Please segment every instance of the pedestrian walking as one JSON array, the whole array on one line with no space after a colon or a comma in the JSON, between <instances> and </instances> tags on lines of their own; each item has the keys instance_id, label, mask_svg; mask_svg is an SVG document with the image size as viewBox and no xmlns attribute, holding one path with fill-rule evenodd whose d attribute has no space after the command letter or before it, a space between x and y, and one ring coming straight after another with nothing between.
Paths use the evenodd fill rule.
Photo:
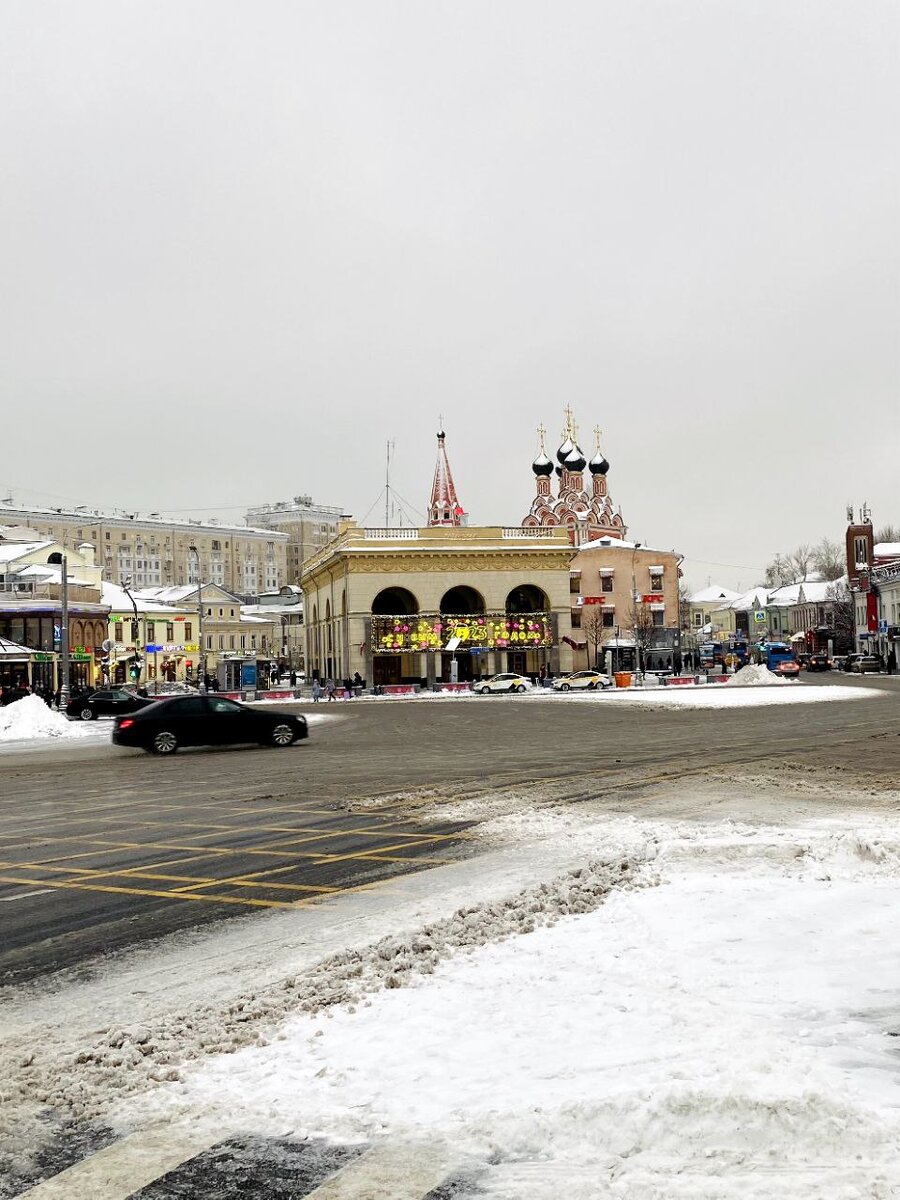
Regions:
<instances>
[{"instance_id":1,"label":"pedestrian walking","mask_svg":"<svg viewBox=\"0 0 900 1200\"><path fill-rule=\"evenodd\" d=\"M292 669L289 676L289 681L291 688L296 687L297 681L297 676L296 671Z\"/></svg>"},{"instance_id":2,"label":"pedestrian walking","mask_svg":"<svg viewBox=\"0 0 900 1200\"><path fill-rule=\"evenodd\" d=\"M318 678L313 680L312 689L312 698L314 703L318 703L320 701L322 694L322 686Z\"/></svg>"},{"instance_id":3,"label":"pedestrian walking","mask_svg":"<svg viewBox=\"0 0 900 1200\"><path fill-rule=\"evenodd\" d=\"M324 689L327 702L336 701L336 686L334 680L330 677L326 679Z\"/></svg>"}]
</instances>

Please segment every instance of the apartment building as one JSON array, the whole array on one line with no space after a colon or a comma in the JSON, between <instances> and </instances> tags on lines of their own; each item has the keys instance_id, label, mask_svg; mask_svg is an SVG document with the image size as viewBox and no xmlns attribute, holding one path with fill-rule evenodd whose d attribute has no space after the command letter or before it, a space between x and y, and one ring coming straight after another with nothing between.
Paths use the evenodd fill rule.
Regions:
<instances>
[{"instance_id":1,"label":"apartment building","mask_svg":"<svg viewBox=\"0 0 900 1200\"><path fill-rule=\"evenodd\" d=\"M0 505L0 525L27 526L66 548L86 543L94 547L95 559L106 581L120 584L130 579L134 588L184 585L201 581L215 584L245 599L279 589L286 581L288 534L273 528L256 528L210 521L168 519L157 513L108 512L80 507L73 509L23 506L7 503Z\"/></svg>"},{"instance_id":2,"label":"apartment building","mask_svg":"<svg viewBox=\"0 0 900 1200\"><path fill-rule=\"evenodd\" d=\"M282 533L287 536L286 557L287 576L284 582L291 584L299 584L304 564L337 536L339 522L347 517L342 508L315 504L309 495L295 497L290 501L270 503L247 509L247 520L249 525Z\"/></svg>"}]
</instances>

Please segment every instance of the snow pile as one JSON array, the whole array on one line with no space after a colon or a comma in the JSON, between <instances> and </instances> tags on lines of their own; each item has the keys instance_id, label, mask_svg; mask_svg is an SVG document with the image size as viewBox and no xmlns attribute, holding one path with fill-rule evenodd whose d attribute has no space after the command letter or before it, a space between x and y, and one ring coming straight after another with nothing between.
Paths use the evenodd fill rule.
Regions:
<instances>
[{"instance_id":1,"label":"snow pile","mask_svg":"<svg viewBox=\"0 0 900 1200\"><path fill-rule=\"evenodd\" d=\"M35 695L29 695L0 709L0 741L26 740L36 738L78 736L78 727L69 722L65 715L49 708L41 698Z\"/></svg>"},{"instance_id":2,"label":"snow pile","mask_svg":"<svg viewBox=\"0 0 900 1200\"><path fill-rule=\"evenodd\" d=\"M779 1193L797 1200L891 1195L898 1178L895 1145L900 1134L894 1049L900 1030L894 915L900 899L900 870L894 855L874 852L872 837L814 824L800 829L756 829L726 824L676 829L681 851L698 851L692 864L661 854L662 887L610 889L599 906L576 879L533 891L512 928L530 935L502 939L510 909L461 911L451 921L469 953L443 956L431 930L401 947L388 941L384 987L339 1005L308 1004L266 1043L208 1060L180 1081L132 1103L119 1114L126 1121L182 1113L235 1119L260 1132L391 1142L443 1140L462 1160L479 1160L478 1195L530 1198L614 1196L624 1198L770 1197L775 1178ZM819 862L853 859L828 879L791 867L790 846L812 846ZM147 1050L134 1045L122 1065L139 1066ZM406 988L388 982L399 964Z\"/></svg>"},{"instance_id":3,"label":"snow pile","mask_svg":"<svg viewBox=\"0 0 900 1200\"><path fill-rule=\"evenodd\" d=\"M142 1023L117 1026L89 1046L81 1047L69 1060L45 1065L33 1052L19 1065L18 1077L9 1083L21 1097L37 1095L40 1102L82 1118L103 1115L112 1101L153 1084L180 1081L185 1060L206 1054L229 1054L248 1045L267 1044L266 1030L298 1012L313 1014L346 1004L351 1012L369 993L404 988L417 978L431 974L444 959L549 926L572 914L589 912L602 904L613 890L655 885L656 875L643 869L655 855L655 847L642 842L630 850L593 860L548 881L489 902L464 906L448 917L421 924L417 929L385 937L372 944L331 954L302 975L286 977L276 988L247 993L222 1012L200 1006L188 1016L170 1020L155 1030Z\"/></svg>"},{"instance_id":4,"label":"snow pile","mask_svg":"<svg viewBox=\"0 0 900 1200\"><path fill-rule=\"evenodd\" d=\"M747 664L727 680L726 686L765 686L775 684L786 684L788 680L773 673L763 664Z\"/></svg>"}]
</instances>

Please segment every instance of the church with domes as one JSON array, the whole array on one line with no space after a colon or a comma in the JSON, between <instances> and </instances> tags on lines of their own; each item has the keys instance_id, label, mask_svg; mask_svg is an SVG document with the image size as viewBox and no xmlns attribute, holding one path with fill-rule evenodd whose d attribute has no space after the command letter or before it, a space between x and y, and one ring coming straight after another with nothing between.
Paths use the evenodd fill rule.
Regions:
<instances>
[{"instance_id":1,"label":"church with domes","mask_svg":"<svg viewBox=\"0 0 900 1200\"><path fill-rule=\"evenodd\" d=\"M602 537L624 539L627 531L620 509L614 511L608 488L609 463L601 449L600 430L595 427L596 449L589 462L578 443L578 433L571 408L566 406L562 441L556 452L556 464L547 456L545 442L546 431L542 425L538 430L540 441L539 453L532 464L536 487L536 494L529 512L522 521L523 528L565 528L574 547ZM585 469L590 474L590 491L585 484ZM553 492L553 475L558 481L555 496Z\"/></svg>"}]
</instances>

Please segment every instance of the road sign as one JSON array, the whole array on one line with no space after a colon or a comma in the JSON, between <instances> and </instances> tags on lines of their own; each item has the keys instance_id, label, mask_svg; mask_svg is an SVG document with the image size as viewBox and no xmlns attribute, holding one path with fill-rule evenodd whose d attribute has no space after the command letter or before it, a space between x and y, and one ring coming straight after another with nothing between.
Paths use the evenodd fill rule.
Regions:
<instances>
[{"instance_id":1,"label":"road sign","mask_svg":"<svg viewBox=\"0 0 900 1200\"><path fill-rule=\"evenodd\" d=\"M879 621L878 630L879 634L888 634L889 623L887 619L880 619Z\"/></svg>"},{"instance_id":2,"label":"road sign","mask_svg":"<svg viewBox=\"0 0 900 1200\"><path fill-rule=\"evenodd\" d=\"M766 619L766 614L764 610L755 610L753 616L755 622L760 623L764 623Z\"/></svg>"}]
</instances>

